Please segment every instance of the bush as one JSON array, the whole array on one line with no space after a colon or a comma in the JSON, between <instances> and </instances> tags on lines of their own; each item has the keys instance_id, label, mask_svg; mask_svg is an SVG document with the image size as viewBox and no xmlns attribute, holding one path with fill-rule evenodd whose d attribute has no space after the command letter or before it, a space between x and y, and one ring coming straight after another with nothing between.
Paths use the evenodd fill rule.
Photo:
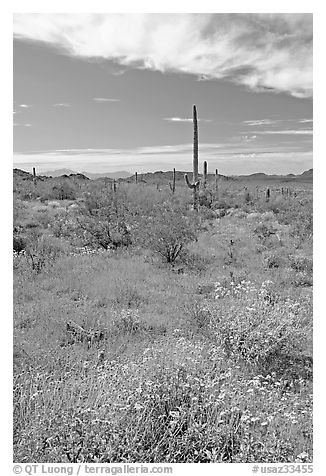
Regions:
<instances>
[{"instance_id":1,"label":"bush","mask_svg":"<svg viewBox=\"0 0 326 476\"><path fill-rule=\"evenodd\" d=\"M275 284L270 281L263 282L260 288L249 281L243 281L237 284L232 282L227 285L218 283L216 290L216 304L206 304L206 308L210 309L211 317L211 328L219 345L224 349L226 356L236 361L240 360L258 369L265 374L275 370L280 371L286 369L291 372L288 363L289 359L294 361L302 355L306 347L307 330L311 313L311 302L297 303L289 299L281 299Z\"/></svg>"},{"instance_id":2,"label":"bush","mask_svg":"<svg viewBox=\"0 0 326 476\"><path fill-rule=\"evenodd\" d=\"M284 263L284 261L282 257L278 255L274 254L273 254L266 256L264 259L264 263L267 269L277 268L281 267Z\"/></svg>"},{"instance_id":3,"label":"bush","mask_svg":"<svg viewBox=\"0 0 326 476\"><path fill-rule=\"evenodd\" d=\"M57 200L66 200L64 199L74 200L76 197L76 192L74 188L71 184L63 182L62 184L53 186L52 191L52 197Z\"/></svg>"},{"instance_id":4,"label":"bush","mask_svg":"<svg viewBox=\"0 0 326 476\"><path fill-rule=\"evenodd\" d=\"M155 216L146 217L141 222L138 228L138 232L137 236L138 242L142 247L147 248L154 252L159 254L167 263L174 263L186 245L197 238L195 222L193 218L181 215L179 210L174 210L171 208L162 208L158 209Z\"/></svg>"},{"instance_id":5,"label":"bush","mask_svg":"<svg viewBox=\"0 0 326 476\"><path fill-rule=\"evenodd\" d=\"M30 236L26 246L26 256L31 266L32 270L38 273L45 267L54 263L55 260L67 252L67 247L59 239L45 235L43 235L40 237Z\"/></svg>"},{"instance_id":6,"label":"bush","mask_svg":"<svg viewBox=\"0 0 326 476\"><path fill-rule=\"evenodd\" d=\"M298 271L307 272L312 273L313 269L313 260L309 258L300 256L294 256L290 255L289 257L290 267L295 270Z\"/></svg>"},{"instance_id":7,"label":"bush","mask_svg":"<svg viewBox=\"0 0 326 476\"><path fill-rule=\"evenodd\" d=\"M26 238L20 235L14 234L13 239L13 251L17 252L18 253L24 250L25 250L26 244Z\"/></svg>"}]
</instances>

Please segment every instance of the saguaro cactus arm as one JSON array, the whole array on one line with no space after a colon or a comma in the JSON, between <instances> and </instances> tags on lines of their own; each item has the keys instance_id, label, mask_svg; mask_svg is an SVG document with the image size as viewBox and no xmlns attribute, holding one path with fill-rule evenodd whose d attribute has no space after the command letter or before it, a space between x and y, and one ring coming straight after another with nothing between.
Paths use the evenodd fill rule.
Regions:
<instances>
[{"instance_id":1,"label":"saguaro cactus arm","mask_svg":"<svg viewBox=\"0 0 326 476\"><path fill-rule=\"evenodd\" d=\"M200 181L198 181L194 183L192 183L190 182L187 174L185 174L185 180L187 184L187 185L190 189L194 189L198 187L200 183Z\"/></svg>"}]
</instances>

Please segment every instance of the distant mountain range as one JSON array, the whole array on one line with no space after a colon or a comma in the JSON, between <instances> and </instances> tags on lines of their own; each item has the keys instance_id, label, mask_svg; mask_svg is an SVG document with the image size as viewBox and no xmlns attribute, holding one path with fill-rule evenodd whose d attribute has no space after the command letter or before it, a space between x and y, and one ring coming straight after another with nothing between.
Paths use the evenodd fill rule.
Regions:
<instances>
[{"instance_id":1,"label":"distant mountain range","mask_svg":"<svg viewBox=\"0 0 326 476\"><path fill-rule=\"evenodd\" d=\"M282 175L270 175L263 173L255 173L250 175L246 175L236 176L235 178L250 180L275 180L288 181L292 180L299 181L312 181L313 179L313 169L308 169L310 170L305 171L301 174L296 175L292 174Z\"/></svg>"},{"instance_id":2,"label":"distant mountain range","mask_svg":"<svg viewBox=\"0 0 326 476\"><path fill-rule=\"evenodd\" d=\"M86 179L99 180L107 178L112 180L114 179L122 181L131 182L135 182L135 176L128 172L124 171L101 173L80 172L82 173L75 172L69 169L56 169L58 170L43 173L37 175L44 177L50 177L57 178L62 176L74 179ZM256 173L248 175L230 176L219 175L220 179L224 180L263 181L276 181L287 182L291 181L302 182L313 182L313 169L309 169L301 174L296 175L292 174L282 175L270 175L263 173ZM157 172L138 173L138 183L161 184L166 183L172 180L172 171L162 172L164 171L155 171ZM28 172L16 168L14 171L14 175L26 179L31 179L33 175ZM176 171L176 181L184 181L184 174L190 172L180 171ZM208 179L211 180L214 178L214 174L208 174Z\"/></svg>"},{"instance_id":3,"label":"distant mountain range","mask_svg":"<svg viewBox=\"0 0 326 476\"><path fill-rule=\"evenodd\" d=\"M94 180L99 178L103 178L105 177L114 179L123 178L127 178L131 176L132 176L132 174L126 171L108 172L100 173L80 172L76 172L69 169L56 169L58 170L44 172L39 175L46 176L58 177L63 175L80 174L81 174L89 178Z\"/></svg>"}]
</instances>

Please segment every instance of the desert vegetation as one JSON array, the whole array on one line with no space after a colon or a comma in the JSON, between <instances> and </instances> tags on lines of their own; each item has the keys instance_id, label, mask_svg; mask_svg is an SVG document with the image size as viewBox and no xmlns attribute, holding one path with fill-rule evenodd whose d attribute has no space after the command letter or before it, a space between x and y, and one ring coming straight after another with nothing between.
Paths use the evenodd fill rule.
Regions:
<instances>
[{"instance_id":1,"label":"desert vegetation","mask_svg":"<svg viewBox=\"0 0 326 476\"><path fill-rule=\"evenodd\" d=\"M214 177L208 177L207 189L198 191L198 211L193 210L193 195L182 180L176 182L174 194L167 180L166 187L142 183L118 183L115 190L106 182L66 179L45 179L34 185L32 179L23 181L16 172L14 202L14 443L16 461L57 462L288 462L312 460L312 194L309 183L295 186L296 197L282 194L279 184L270 185L270 197L266 201L264 184L257 190L255 185L220 179L217 192Z\"/></svg>"},{"instance_id":2,"label":"desert vegetation","mask_svg":"<svg viewBox=\"0 0 326 476\"><path fill-rule=\"evenodd\" d=\"M138 174L130 180L87 180L83 175L57 178L36 177L16 170L14 176L14 458L18 462L241 462L312 462L312 184L308 182L272 182L233 180L218 174L209 174L205 164L203 180L198 172L198 155L194 155L194 182L174 170L153 184Z\"/></svg>"}]
</instances>

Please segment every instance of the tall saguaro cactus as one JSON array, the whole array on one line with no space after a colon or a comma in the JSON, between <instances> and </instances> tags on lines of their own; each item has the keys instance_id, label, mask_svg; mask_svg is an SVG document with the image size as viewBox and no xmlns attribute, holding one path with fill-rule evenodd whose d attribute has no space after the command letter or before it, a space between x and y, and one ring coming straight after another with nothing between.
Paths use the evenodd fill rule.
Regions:
<instances>
[{"instance_id":1,"label":"tall saguaro cactus","mask_svg":"<svg viewBox=\"0 0 326 476\"><path fill-rule=\"evenodd\" d=\"M135 172L135 183L138 184L138 174L139 173Z\"/></svg>"},{"instance_id":2,"label":"tall saguaro cactus","mask_svg":"<svg viewBox=\"0 0 326 476\"><path fill-rule=\"evenodd\" d=\"M188 187L193 190L193 199L194 209L197 210L198 208L198 192L199 188L198 171L198 133L197 112L196 107L197 106L193 105L193 126L194 130L193 143L193 183L190 183L188 176L185 173L185 180Z\"/></svg>"},{"instance_id":3,"label":"tall saguaro cactus","mask_svg":"<svg viewBox=\"0 0 326 476\"><path fill-rule=\"evenodd\" d=\"M218 192L218 169L216 169L215 172L215 191Z\"/></svg>"}]
</instances>

